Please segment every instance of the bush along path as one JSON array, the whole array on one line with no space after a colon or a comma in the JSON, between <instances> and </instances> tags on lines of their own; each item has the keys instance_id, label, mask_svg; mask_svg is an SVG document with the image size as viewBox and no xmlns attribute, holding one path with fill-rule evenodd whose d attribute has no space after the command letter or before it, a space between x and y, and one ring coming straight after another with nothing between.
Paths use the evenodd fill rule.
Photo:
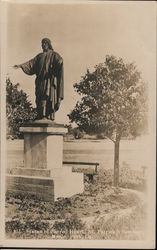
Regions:
<instances>
[{"instance_id":1,"label":"bush along path","mask_svg":"<svg viewBox=\"0 0 157 250\"><path fill-rule=\"evenodd\" d=\"M144 230L146 221L146 205L144 197L144 193L134 190L123 188L116 188L111 185L112 174L110 170L106 171L99 171L98 175L94 177L94 183L89 183L85 177L85 191L81 194L74 195L70 198L60 198L55 202L46 202L33 196L6 194L6 232L7 238L32 239L110 239L114 240L122 239L133 240L137 239L142 240L145 236Z\"/></svg>"}]
</instances>

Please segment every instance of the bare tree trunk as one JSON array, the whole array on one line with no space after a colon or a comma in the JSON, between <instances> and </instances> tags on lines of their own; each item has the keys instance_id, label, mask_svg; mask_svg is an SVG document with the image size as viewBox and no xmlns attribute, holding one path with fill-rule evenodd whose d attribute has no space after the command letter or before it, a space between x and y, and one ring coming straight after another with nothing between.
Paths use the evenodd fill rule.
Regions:
<instances>
[{"instance_id":1,"label":"bare tree trunk","mask_svg":"<svg viewBox=\"0 0 157 250\"><path fill-rule=\"evenodd\" d=\"M114 148L114 185L116 188L119 184L119 150L120 142L118 139L115 143Z\"/></svg>"}]
</instances>

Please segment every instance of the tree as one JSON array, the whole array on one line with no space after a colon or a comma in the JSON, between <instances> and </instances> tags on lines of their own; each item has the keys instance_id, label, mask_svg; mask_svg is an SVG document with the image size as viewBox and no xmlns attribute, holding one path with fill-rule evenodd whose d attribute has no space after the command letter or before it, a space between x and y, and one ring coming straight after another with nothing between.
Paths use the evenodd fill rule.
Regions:
<instances>
[{"instance_id":1,"label":"tree","mask_svg":"<svg viewBox=\"0 0 157 250\"><path fill-rule=\"evenodd\" d=\"M71 122L75 122L79 128L89 134L103 134L114 142L114 185L117 186L119 182L119 148L122 137L131 135L135 137L146 129L147 120L146 116L147 110L147 94L146 85L142 80L140 72L137 69L135 63L124 63L123 59L112 56L106 56L104 63L96 65L93 72L87 71L79 83L75 83L74 86L75 90L82 96L81 100L77 102L75 107L69 115L68 115Z\"/></svg>"},{"instance_id":2,"label":"tree","mask_svg":"<svg viewBox=\"0 0 157 250\"><path fill-rule=\"evenodd\" d=\"M23 125L26 122L30 120L32 120L31 121L35 119L37 114L36 113L35 109L32 106L31 102L29 100L28 102L28 97L26 93L22 90L19 90L19 84L15 84L15 85L11 82L9 78L7 78L6 81L6 109L8 130L7 133L8 137L17 138L21 138L22 136L19 130L19 127Z\"/></svg>"}]
</instances>

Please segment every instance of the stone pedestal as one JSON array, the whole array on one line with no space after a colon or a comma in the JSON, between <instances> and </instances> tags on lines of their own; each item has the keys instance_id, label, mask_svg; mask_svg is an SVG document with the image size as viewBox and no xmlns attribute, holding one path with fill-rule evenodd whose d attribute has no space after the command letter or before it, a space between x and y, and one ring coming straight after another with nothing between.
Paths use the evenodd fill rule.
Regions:
<instances>
[{"instance_id":1,"label":"stone pedestal","mask_svg":"<svg viewBox=\"0 0 157 250\"><path fill-rule=\"evenodd\" d=\"M24 192L38 195L46 200L48 199L55 200L59 197L69 197L77 193L82 193L84 188L83 179L83 173L73 173L71 167L63 167L63 135L68 131L63 125L59 124L46 120L41 120L30 123L25 126L20 128L20 131L24 133L24 168L16 168L12 169L12 173L8 175L7 188L9 190L13 190L16 192Z\"/></svg>"},{"instance_id":2,"label":"stone pedestal","mask_svg":"<svg viewBox=\"0 0 157 250\"><path fill-rule=\"evenodd\" d=\"M63 136L67 131L67 129L63 127L35 127L31 126L33 127L24 127L20 128L20 131L24 133L24 164L25 168L46 169L62 168L63 154Z\"/></svg>"}]
</instances>

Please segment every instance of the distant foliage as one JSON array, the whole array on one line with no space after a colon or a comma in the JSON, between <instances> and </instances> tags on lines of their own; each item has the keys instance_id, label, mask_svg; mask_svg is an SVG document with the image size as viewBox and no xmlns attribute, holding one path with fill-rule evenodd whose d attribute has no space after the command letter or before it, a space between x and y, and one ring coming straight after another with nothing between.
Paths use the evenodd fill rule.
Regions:
<instances>
[{"instance_id":1,"label":"distant foliage","mask_svg":"<svg viewBox=\"0 0 157 250\"><path fill-rule=\"evenodd\" d=\"M73 134L75 139L79 139L83 138L83 134L84 135L82 131L77 127L73 129Z\"/></svg>"},{"instance_id":2,"label":"distant foliage","mask_svg":"<svg viewBox=\"0 0 157 250\"><path fill-rule=\"evenodd\" d=\"M22 138L22 136L20 132L19 131L20 126L22 126L25 122L34 120L35 119L37 114L35 109L32 106L31 102L29 100L28 102L28 97L26 93L22 90L19 90L19 84L13 84L9 78L7 78L6 83L6 105L7 125L7 137L10 138Z\"/></svg>"},{"instance_id":3,"label":"distant foliage","mask_svg":"<svg viewBox=\"0 0 157 250\"><path fill-rule=\"evenodd\" d=\"M67 137L69 135L76 139L82 139L84 136L85 134L86 133L82 131L78 128L80 127L75 127L73 129L71 124L70 124L65 126L68 130L68 132Z\"/></svg>"}]
</instances>

